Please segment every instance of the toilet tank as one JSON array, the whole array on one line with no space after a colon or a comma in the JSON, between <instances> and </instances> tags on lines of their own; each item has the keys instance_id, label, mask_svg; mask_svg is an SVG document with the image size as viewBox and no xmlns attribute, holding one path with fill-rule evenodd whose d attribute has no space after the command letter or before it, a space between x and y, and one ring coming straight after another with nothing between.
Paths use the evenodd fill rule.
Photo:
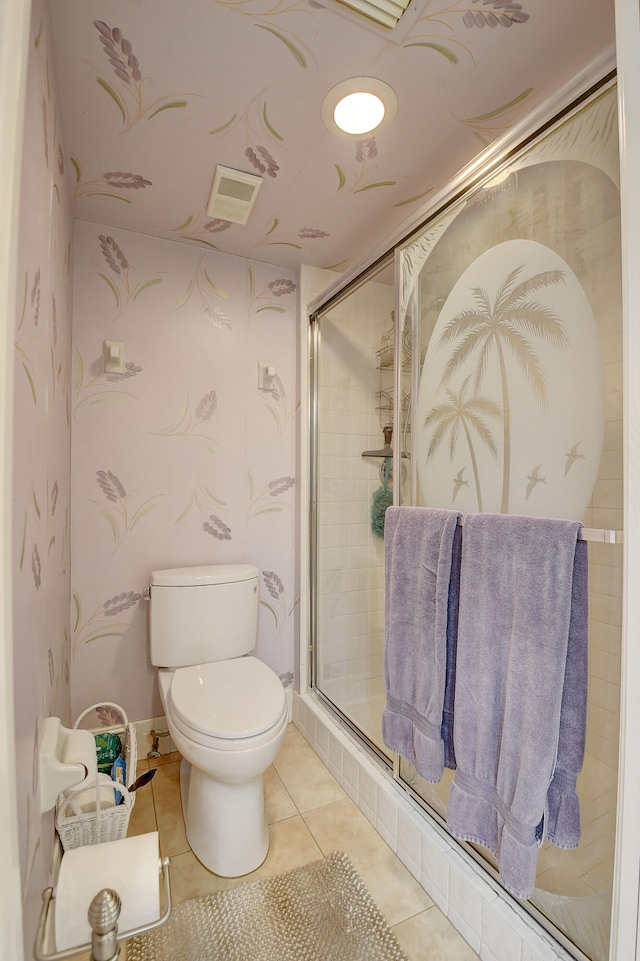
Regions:
<instances>
[{"instance_id":1,"label":"toilet tank","mask_svg":"<svg viewBox=\"0 0 640 961\"><path fill-rule=\"evenodd\" d=\"M238 657L254 651L257 639L258 599L258 569L249 564L235 564L179 568L155 571L151 574L150 589L150 651L152 664L159 667L180 667Z\"/></svg>"}]
</instances>

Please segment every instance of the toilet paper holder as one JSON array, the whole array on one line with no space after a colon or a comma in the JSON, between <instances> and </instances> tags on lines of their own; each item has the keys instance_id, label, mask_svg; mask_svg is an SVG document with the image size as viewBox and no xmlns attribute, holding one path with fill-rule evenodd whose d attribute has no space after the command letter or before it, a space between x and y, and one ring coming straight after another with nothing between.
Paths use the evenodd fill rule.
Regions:
<instances>
[{"instance_id":1,"label":"toilet paper holder","mask_svg":"<svg viewBox=\"0 0 640 961\"><path fill-rule=\"evenodd\" d=\"M39 751L39 777L41 814L45 813L53 807L59 794L73 786L80 786L83 782L94 783L97 773L97 758L94 738L90 731L79 729L69 729L63 726L58 717L48 717L45 721Z\"/></svg>"},{"instance_id":2,"label":"toilet paper holder","mask_svg":"<svg viewBox=\"0 0 640 961\"><path fill-rule=\"evenodd\" d=\"M121 942L150 931L163 925L168 920L171 913L171 894L169 873L170 857L162 857L159 862L159 866L162 870L164 891L164 912L159 919L123 932L116 932L114 940L116 947L116 951L111 957L102 955L98 958L94 951L94 945L89 943L61 951L46 953L46 943L49 912L54 892L53 886L46 888L42 893L42 906L36 932L33 953L35 961L63 961L71 957L90 951L94 961L111 961L118 958L119 952L117 945ZM89 916L91 924L91 910Z\"/></svg>"}]
</instances>

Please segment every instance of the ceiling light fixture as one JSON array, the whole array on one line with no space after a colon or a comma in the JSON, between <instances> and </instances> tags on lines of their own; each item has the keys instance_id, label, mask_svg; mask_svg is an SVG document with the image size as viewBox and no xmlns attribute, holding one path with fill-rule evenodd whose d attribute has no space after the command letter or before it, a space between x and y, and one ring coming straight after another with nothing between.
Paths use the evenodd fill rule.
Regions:
<instances>
[{"instance_id":1,"label":"ceiling light fixture","mask_svg":"<svg viewBox=\"0 0 640 961\"><path fill-rule=\"evenodd\" d=\"M357 77L343 81L335 86L326 96L322 105L322 114L325 124L330 131L354 139L360 139L365 135L383 129L394 119L397 109L397 99L394 92L389 85L377 79L368 77Z\"/></svg>"}]
</instances>

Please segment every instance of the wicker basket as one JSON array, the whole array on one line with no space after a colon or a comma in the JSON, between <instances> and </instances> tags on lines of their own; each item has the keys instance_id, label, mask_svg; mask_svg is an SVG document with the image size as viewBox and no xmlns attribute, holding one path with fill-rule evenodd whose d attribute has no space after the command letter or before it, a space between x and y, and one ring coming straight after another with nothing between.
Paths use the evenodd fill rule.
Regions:
<instances>
[{"instance_id":1,"label":"wicker basket","mask_svg":"<svg viewBox=\"0 0 640 961\"><path fill-rule=\"evenodd\" d=\"M57 799L55 824L65 851L76 847L126 838L131 811L135 802L135 793L131 793L124 785L114 781L107 775L99 774L95 782L60 794ZM116 733L121 739L126 767L126 782L131 785L136 777L137 752L135 728L129 721L123 708L113 702L101 702L88 708L79 716L74 725L76 729L85 717L98 708L105 707L116 709L123 721L112 726L91 729L93 734ZM114 793L116 789L124 798L120 804L114 805Z\"/></svg>"}]
</instances>

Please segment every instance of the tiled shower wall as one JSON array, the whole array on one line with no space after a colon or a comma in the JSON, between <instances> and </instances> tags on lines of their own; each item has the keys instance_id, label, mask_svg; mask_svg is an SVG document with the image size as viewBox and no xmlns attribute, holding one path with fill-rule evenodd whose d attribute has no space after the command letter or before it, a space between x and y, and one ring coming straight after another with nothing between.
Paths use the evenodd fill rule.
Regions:
<instances>
[{"instance_id":1,"label":"tiled shower wall","mask_svg":"<svg viewBox=\"0 0 640 961\"><path fill-rule=\"evenodd\" d=\"M376 351L392 323L394 287L371 281L326 315L321 322L321 346L318 366L319 388L318 469L318 595L319 687L340 706L349 706L383 690L382 674L384 585L383 568L383 541L371 531L372 494L381 484L379 469L384 460L362 457L362 451L383 447L382 426L388 419L378 413L376 393L391 380L388 374L379 372Z\"/></svg>"}]
</instances>

